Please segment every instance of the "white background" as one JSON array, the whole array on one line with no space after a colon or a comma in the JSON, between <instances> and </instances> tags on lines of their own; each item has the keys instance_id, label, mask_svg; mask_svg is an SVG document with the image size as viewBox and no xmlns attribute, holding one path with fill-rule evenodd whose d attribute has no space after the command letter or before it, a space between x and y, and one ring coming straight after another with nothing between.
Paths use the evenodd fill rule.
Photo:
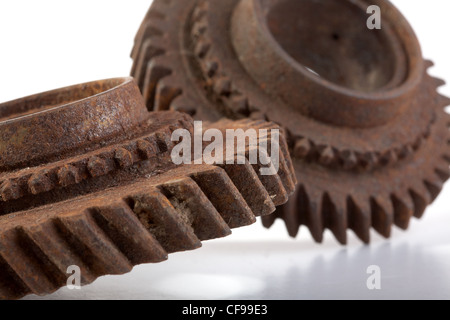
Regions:
<instances>
[{"instance_id":1,"label":"white background","mask_svg":"<svg viewBox=\"0 0 450 320\"><path fill-rule=\"evenodd\" d=\"M323 245L314 244L306 229L301 229L301 237L295 240L289 239L280 220L272 230L265 230L259 223L251 227L238 230L229 238L205 243L203 248L196 251L171 255L168 261L161 264L140 266L128 275L104 277L78 291L62 290L46 298L61 299L96 298L151 299L197 298L210 299L248 298L253 299L370 298L450 298L450 187L447 186L437 201L430 207L422 221L414 221L408 232L395 231L391 240L384 240L373 233L373 244L364 247L352 234L348 247L339 246L328 232ZM147 0L64 0L19 0L0 2L0 101L5 101L31 94L81 82L128 75L131 65L129 55L137 29L151 2ZM449 0L394 0L394 4L403 12L414 28L422 45L424 56L437 64L430 73L450 81L450 67L449 20L450 4ZM366 268L372 264L380 265L382 272L382 290L370 292L366 287ZM450 86L445 86L440 91L450 97Z\"/></svg>"}]
</instances>

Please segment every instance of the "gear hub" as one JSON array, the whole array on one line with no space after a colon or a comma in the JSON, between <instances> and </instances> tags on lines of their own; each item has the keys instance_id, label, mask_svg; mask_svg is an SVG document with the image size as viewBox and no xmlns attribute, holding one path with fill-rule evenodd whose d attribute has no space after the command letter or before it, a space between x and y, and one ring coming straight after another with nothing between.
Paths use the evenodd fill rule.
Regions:
<instances>
[{"instance_id":1,"label":"gear hub","mask_svg":"<svg viewBox=\"0 0 450 320\"><path fill-rule=\"evenodd\" d=\"M273 215L263 219L264 225L270 227L278 216L285 221L290 235L295 237L301 225L306 225L317 242L322 241L324 229L330 229L341 243L347 243L347 229L352 229L362 241L369 243L371 227L386 237L390 237L392 224L406 230L412 216L420 218L427 206L436 198L449 175L449 117L443 108L450 104L448 99L438 94L436 89L444 83L428 75L427 70L433 63L423 59L419 43L409 23L393 5L383 0L189 0L185 1L155 0L137 34L132 55L134 62L132 74L137 80L149 110L176 110L186 112L198 119L217 120L224 116L233 119L247 118L269 120L281 125L286 131L299 185L293 198ZM381 8L382 30L368 30L366 9L371 5L377 5Z\"/></svg>"}]
</instances>

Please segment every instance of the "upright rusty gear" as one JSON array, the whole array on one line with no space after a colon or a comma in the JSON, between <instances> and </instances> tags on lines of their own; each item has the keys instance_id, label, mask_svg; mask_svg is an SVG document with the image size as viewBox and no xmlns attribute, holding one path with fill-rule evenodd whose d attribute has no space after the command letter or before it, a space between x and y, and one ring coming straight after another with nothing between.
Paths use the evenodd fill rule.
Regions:
<instances>
[{"instance_id":1,"label":"upright rusty gear","mask_svg":"<svg viewBox=\"0 0 450 320\"><path fill-rule=\"evenodd\" d=\"M185 1L155 0L137 34L132 55L134 62L131 74L137 79L149 110L175 110L187 112L199 119L216 120L224 116L234 119L246 118L270 120L283 126L287 133L299 185L293 198L274 215L264 218L264 225L270 227L277 216L285 220L290 235L295 237L301 224L308 226L315 240L322 241L324 229L329 228L341 243L347 243L346 228L352 229L363 242L369 243L371 226L386 238L390 236L392 224L406 230L412 216L420 218L427 206L436 198L449 175L449 116L443 111L450 101L435 91L444 82L428 76L427 69L433 64L423 60L420 46L410 25L397 9L386 0L189 0ZM366 23L369 4L381 7L382 30L369 30Z\"/></svg>"},{"instance_id":2,"label":"upright rusty gear","mask_svg":"<svg viewBox=\"0 0 450 320\"><path fill-rule=\"evenodd\" d=\"M193 132L193 120L187 115L176 112L148 113L138 88L131 78L121 78L84 84L37 95L0 105L0 298L7 299L19 298L29 293L48 294L67 284L67 267L74 265L80 267L82 284L90 283L100 276L108 274L122 274L130 271L136 264L160 262L166 259L168 253L195 249L201 246L201 241L228 236L231 229L255 223L255 216L266 215L275 211L275 206L285 203L294 190L295 177L284 138L281 139L279 175L262 176L259 170L264 164L204 164L174 164L170 154L176 144L172 140L172 132L180 128ZM273 128L273 124L243 120L238 122L222 121L208 126L221 130L255 127ZM272 136L260 136L271 144Z\"/></svg>"}]
</instances>

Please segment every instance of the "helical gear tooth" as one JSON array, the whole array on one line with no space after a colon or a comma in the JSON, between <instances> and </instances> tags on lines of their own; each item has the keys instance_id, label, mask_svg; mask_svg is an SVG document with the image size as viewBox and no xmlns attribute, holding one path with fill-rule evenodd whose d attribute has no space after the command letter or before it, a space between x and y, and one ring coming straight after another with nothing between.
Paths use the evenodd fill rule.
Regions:
<instances>
[{"instance_id":1,"label":"helical gear tooth","mask_svg":"<svg viewBox=\"0 0 450 320\"><path fill-rule=\"evenodd\" d=\"M47 261L47 265L53 265L51 272L62 275L66 276L69 266L78 266L80 269L81 283L86 284L93 282L98 275L83 261L82 257L83 253L79 252L77 253L70 245L68 241L65 241L65 236L62 234L53 220L48 220L41 224L30 226L25 226L23 229L29 240L33 242L33 245L37 247L41 256L45 257Z\"/></svg>"},{"instance_id":2,"label":"helical gear tooth","mask_svg":"<svg viewBox=\"0 0 450 320\"><path fill-rule=\"evenodd\" d=\"M71 239L71 244L77 247L84 252L83 260L90 262L90 268L99 274L123 274L129 272L132 268L130 261L117 248L100 228L97 224L92 216L90 211L86 209L86 211L70 213L58 216L56 219L58 226L67 237Z\"/></svg>"},{"instance_id":3,"label":"helical gear tooth","mask_svg":"<svg viewBox=\"0 0 450 320\"><path fill-rule=\"evenodd\" d=\"M414 217L420 219L423 215L427 207L432 201L432 200L431 196L425 186L426 185L418 184L413 186L413 187L409 192L414 204Z\"/></svg>"},{"instance_id":4,"label":"helical gear tooth","mask_svg":"<svg viewBox=\"0 0 450 320\"><path fill-rule=\"evenodd\" d=\"M201 242L196 236L191 226L187 221L185 216L181 216L172 205L168 199L158 190L154 190L146 193L141 193L130 196L128 201L131 201L133 210L144 227L152 234L167 253L171 253L196 249L201 247Z\"/></svg>"},{"instance_id":5,"label":"helical gear tooth","mask_svg":"<svg viewBox=\"0 0 450 320\"><path fill-rule=\"evenodd\" d=\"M370 202L371 206L372 226L379 234L386 238L390 238L391 234L392 226L394 223L394 209L393 204L389 197L379 196L372 197Z\"/></svg>"},{"instance_id":6,"label":"helical gear tooth","mask_svg":"<svg viewBox=\"0 0 450 320\"><path fill-rule=\"evenodd\" d=\"M225 237L231 234L231 230L206 196L195 182L189 178L185 178L183 179L167 183L161 186L161 190L169 200L174 208L187 218L194 231L195 235L202 241L207 240Z\"/></svg>"},{"instance_id":7,"label":"helical gear tooth","mask_svg":"<svg viewBox=\"0 0 450 320\"><path fill-rule=\"evenodd\" d=\"M32 293L41 294L54 292L57 287L53 275L54 270L49 266L42 264L34 251L36 248L34 244L24 245L26 240L21 228L14 228L3 232L0 241L0 261L2 260L14 274L15 280L13 286L24 286L20 289L25 293Z\"/></svg>"},{"instance_id":8,"label":"helical gear tooth","mask_svg":"<svg viewBox=\"0 0 450 320\"><path fill-rule=\"evenodd\" d=\"M351 196L347 197L347 205L349 224L349 228L366 244L370 243L370 229L372 224L371 219L371 212L370 208L369 199L362 199Z\"/></svg>"},{"instance_id":9,"label":"helical gear tooth","mask_svg":"<svg viewBox=\"0 0 450 320\"><path fill-rule=\"evenodd\" d=\"M322 215L324 217L325 223L326 228L330 229L337 240L343 245L347 244L347 230L348 222L346 205L345 201L340 201L341 197L337 195L331 196L326 192L323 197L323 204L322 206L323 210Z\"/></svg>"},{"instance_id":10,"label":"helical gear tooth","mask_svg":"<svg viewBox=\"0 0 450 320\"><path fill-rule=\"evenodd\" d=\"M191 177L200 187L225 221L231 229L255 223L256 219L248 205L231 180L226 174L224 170L217 167L213 169L193 174Z\"/></svg>"},{"instance_id":11,"label":"helical gear tooth","mask_svg":"<svg viewBox=\"0 0 450 320\"><path fill-rule=\"evenodd\" d=\"M408 229L411 218L414 214L414 204L412 199L408 193L401 193L399 194L395 194L391 195L391 200L393 205L394 211L394 222L396 226L404 230Z\"/></svg>"},{"instance_id":12,"label":"helical gear tooth","mask_svg":"<svg viewBox=\"0 0 450 320\"><path fill-rule=\"evenodd\" d=\"M265 216L269 215L275 211L275 206L269 194L262 183L259 179L257 174L247 160L245 164L227 165L223 165L222 167L233 182L236 187L242 195L251 209L255 216Z\"/></svg>"},{"instance_id":13,"label":"helical gear tooth","mask_svg":"<svg viewBox=\"0 0 450 320\"><path fill-rule=\"evenodd\" d=\"M96 223L107 236L127 259L134 265L145 263L153 263L163 261L167 259L167 253L139 220L128 204L124 200L119 200L110 205L90 208L89 211Z\"/></svg>"},{"instance_id":14,"label":"helical gear tooth","mask_svg":"<svg viewBox=\"0 0 450 320\"><path fill-rule=\"evenodd\" d=\"M311 146L312 148L310 141L306 138L302 138L297 141L294 148L294 156L303 159L301 158L305 158L310 154L311 150Z\"/></svg>"}]
</instances>

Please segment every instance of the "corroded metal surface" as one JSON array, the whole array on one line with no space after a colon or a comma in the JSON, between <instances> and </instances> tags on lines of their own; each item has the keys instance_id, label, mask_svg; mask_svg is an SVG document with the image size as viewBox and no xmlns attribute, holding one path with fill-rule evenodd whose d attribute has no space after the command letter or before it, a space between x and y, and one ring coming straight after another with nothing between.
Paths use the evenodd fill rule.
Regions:
<instances>
[{"instance_id":1,"label":"corroded metal surface","mask_svg":"<svg viewBox=\"0 0 450 320\"><path fill-rule=\"evenodd\" d=\"M136 83L129 77L85 84L38 95L0 105L0 148L1 158L0 189L0 298L13 299L32 293L41 295L50 293L67 284L67 267L75 265L80 268L82 285L90 283L100 276L108 274L122 274L130 271L134 265L164 261L169 253L200 248L201 241L228 236L231 229L255 223L255 217L272 213L277 205L285 204L296 183L285 140L281 137L279 174L268 177L261 176L258 168L263 165L237 164L222 165L192 164L174 165L170 154L176 144L171 141L173 131L179 129L193 130L193 120L187 115L176 112L147 112ZM237 128L273 128L274 124L245 120L235 122L225 121L210 123L207 127L222 130ZM260 137L271 141L271 136Z\"/></svg>"},{"instance_id":2,"label":"corroded metal surface","mask_svg":"<svg viewBox=\"0 0 450 320\"><path fill-rule=\"evenodd\" d=\"M388 1L280 0L155 0L137 34L132 55L134 62L132 72L143 94L148 110L176 110L186 112L198 119L216 120L224 116L233 119L249 118L274 121L285 128L299 184L294 197L274 215L262 219L269 228L277 216L285 220L290 236L296 236L301 225L307 225L316 241L322 241L324 229L330 229L341 243L347 243L347 229L352 229L365 243L369 242L371 226L385 237L390 237L392 224L406 230L411 217L421 217L426 207L436 198L449 175L450 152L448 131L449 117L444 111L450 100L438 94L436 90L443 82L429 76L426 70L433 64L423 60L420 46L408 22ZM368 5L381 7L382 30L369 30L366 26Z\"/></svg>"}]
</instances>

